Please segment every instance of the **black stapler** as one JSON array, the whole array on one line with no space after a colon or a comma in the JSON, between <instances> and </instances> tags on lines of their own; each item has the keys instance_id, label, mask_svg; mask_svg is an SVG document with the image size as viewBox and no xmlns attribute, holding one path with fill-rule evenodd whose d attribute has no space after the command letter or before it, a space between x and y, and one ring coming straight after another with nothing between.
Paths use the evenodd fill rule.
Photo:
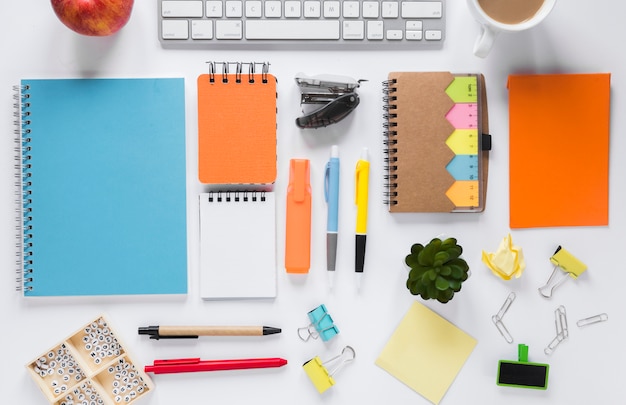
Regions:
<instances>
[{"instance_id":1,"label":"black stapler","mask_svg":"<svg viewBox=\"0 0 626 405\"><path fill-rule=\"evenodd\" d=\"M331 124L339 122L353 111L358 105L360 100L356 90L364 80L356 80L347 76L327 75L307 76L302 73L298 73L295 79L301 91L301 105L315 105L320 107L308 112L303 109L304 115L296 119L296 125L301 128L316 128L325 127Z\"/></svg>"}]
</instances>

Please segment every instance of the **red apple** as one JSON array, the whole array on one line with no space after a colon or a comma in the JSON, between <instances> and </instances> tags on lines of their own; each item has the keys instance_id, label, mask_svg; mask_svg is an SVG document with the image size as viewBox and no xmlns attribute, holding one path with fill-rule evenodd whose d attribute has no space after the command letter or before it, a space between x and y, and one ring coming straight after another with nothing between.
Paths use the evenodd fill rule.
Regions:
<instances>
[{"instance_id":1,"label":"red apple","mask_svg":"<svg viewBox=\"0 0 626 405\"><path fill-rule=\"evenodd\" d=\"M122 28L128 21L130 17L134 0L51 0L52 7L60 21L64 23L67 27L80 34L90 36L105 36L113 34Z\"/></svg>"}]
</instances>

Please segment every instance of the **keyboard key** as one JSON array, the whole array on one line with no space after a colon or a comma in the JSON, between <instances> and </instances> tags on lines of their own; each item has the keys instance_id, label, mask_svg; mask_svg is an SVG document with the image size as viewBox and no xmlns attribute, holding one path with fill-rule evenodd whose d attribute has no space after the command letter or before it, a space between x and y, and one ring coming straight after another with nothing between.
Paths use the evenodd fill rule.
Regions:
<instances>
[{"instance_id":1,"label":"keyboard key","mask_svg":"<svg viewBox=\"0 0 626 405\"><path fill-rule=\"evenodd\" d=\"M314 40L336 40L340 38L339 31L340 30L339 21L335 20L249 20L245 23L247 39L273 39L277 40L284 39L303 40L301 39Z\"/></svg>"},{"instance_id":2,"label":"keyboard key","mask_svg":"<svg viewBox=\"0 0 626 405\"><path fill-rule=\"evenodd\" d=\"M262 15L262 5L261 1L255 0L247 0L249 1L245 1L245 10L246 17L255 18L260 18Z\"/></svg>"},{"instance_id":3,"label":"keyboard key","mask_svg":"<svg viewBox=\"0 0 626 405\"><path fill-rule=\"evenodd\" d=\"M359 21L347 20L343 22L343 39L354 40L360 40L364 39L364 21Z\"/></svg>"},{"instance_id":4,"label":"keyboard key","mask_svg":"<svg viewBox=\"0 0 626 405\"><path fill-rule=\"evenodd\" d=\"M206 13L207 17L215 18L219 18L222 17L222 1L219 1L211 0L206 2Z\"/></svg>"},{"instance_id":5,"label":"keyboard key","mask_svg":"<svg viewBox=\"0 0 626 405\"><path fill-rule=\"evenodd\" d=\"M162 39L188 39L189 35L188 20L162 20Z\"/></svg>"},{"instance_id":6,"label":"keyboard key","mask_svg":"<svg viewBox=\"0 0 626 405\"><path fill-rule=\"evenodd\" d=\"M281 1L275 1L271 0L273 1L265 1L265 16L269 18L280 18L282 15L282 5Z\"/></svg>"},{"instance_id":7,"label":"keyboard key","mask_svg":"<svg viewBox=\"0 0 626 405\"><path fill-rule=\"evenodd\" d=\"M209 40L213 38L213 20L194 20L191 24L191 37L198 40L205 39Z\"/></svg>"},{"instance_id":8,"label":"keyboard key","mask_svg":"<svg viewBox=\"0 0 626 405\"><path fill-rule=\"evenodd\" d=\"M442 2L428 2L406 1L402 1L402 10L401 12L402 18L442 18Z\"/></svg>"},{"instance_id":9,"label":"keyboard key","mask_svg":"<svg viewBox=\"0 0 626 405\"><path fill-rule=\"evenodd\" d=\"M341 11L340 7L340 2L338 1L324 1L324 17L327 18L339 18L340 16Z\"/></svg>"},{"instance_id":10,"label":"keyboard key","mask_svg":"<svg viewBox=\"0 0 626 405\"><path fill-rule=\"evenodd\" d=\"M367 21L367 40L384 40L384 26L382 21Z\"/></svg>"},{"instance_id":11,"label":"keyboard key","mask_svg":"<svg viewBox=\"0 0 626 405\"><path fill-rule=\"evenodd\" d=\"M385 18L398 18L399 14L399 9L398 2L396 1L384 1L382 4L382 17Z\"/></svg>"},{"instance_id":12,"label":"keyboard key","mask_svg":"<svg viewBox=\"0 0 626 405\"><path fill-rule=\"evenodd\" d=\"M304 17L307 18L320 18L321 16L321 6L320 1L305 1L304 4Z\"/></svg>"},{"instance_id":13,"label":"keyboard key","mask_svg":"<svg viewBox=\"0 0 626 405\"><path fill-rule=\"evenodd\" d=\"M410 41L417 41L422 40L423 36L423 32L421 30L419 31L411 31L407 30L405 34L406 34L406 39Z\"/></svg>"},{"instance_id":14,"label":"keyboard key","mask_svg":"<svg viewBox=\"0 0 626 405\"><path fill-rule=\"evenodd\" d=\"M301 3L300 1L296 1L288 0L290 1L285 1L285 9L284 11L285 17L290 18L300 18L301 16Z\"/></svg>"},{"instance_id":15,"label":"keyboard key","mask_svg":"<svg viewBox=\"0 0 626 405\"><path fill-rule=\"evenodd\" d=\"M360 3L357 1L344 1L343 4L343 17L346 18L358 18L360 15Z\"/></svg>"},{"instance_id":16,"label":"keyboard key","mask_svg":"<svg viewBox=\"0 0 626 405\"><path fill-rule=\"evenodd\" d=\"M438 30L426 30L424 36L426 40L429 40L438 41L442 39L442 32Z\"/></svg>"},{"instance_id":17,"label":"keyboard key","mask_svg":"<svg viewBox=\"0 0 626 405\"><path fill-rule=\"evenodd\" d=\"M215 35L216 39L235 40L242 39L242 21L238 20L219 20L215 22L216 24L216 30Z\"/></svg>"},{"instance_id":18,"label":"keyboard key","mask_svg":"<svg viewBox=\"0 0 626 405\"><path fill-rule=\"evenodd\" d=\"M226 17L233 18L241 18L243 15L243 9L241 1L237 1L229 0L230 1L226 1Z\"/></svg>"},{"instance_id":19,"label":"keyboard key","mask_svg":"<svg viewBox=\"0 0 626 405\"><path fill-rule=\"evenodd\" d=\"M378 18L379 16L379 2L375 1L364 1L363 4L363 8L362 13L364 18Z\"/></svg>"},{"instance_id":20,"label":"keyboard key","mask_svg":"<svg viewBox=\"0 0 626 405\"><path fill-rule=\"evenodd\" d=\"M408 20L410 21L406 21L406 30L421 31L423 28L423 23L422 21Z\"/></svg>"},{"instance_id":21,"label":"keyboard key","mask_svg":"<svg viewBox=\"0 0 626 405\"><path fill-rule=\"evenodd\" d=\"M388 30L387 33L387 39L392 41L401 40L403 39L403 31L401 30Z\"/></svg>"},{"instance_id":22,"label":"keyboard key","mask_svg":"<svg viewBox=\"0 0 626 405\"><path fill-rule=\"evenodd\" d=\"M162 6L161 11L163 17L172 18L187 17L194 18L203 17L203 6L202 1L162 1Z\"/></svg>"}]
</instances>

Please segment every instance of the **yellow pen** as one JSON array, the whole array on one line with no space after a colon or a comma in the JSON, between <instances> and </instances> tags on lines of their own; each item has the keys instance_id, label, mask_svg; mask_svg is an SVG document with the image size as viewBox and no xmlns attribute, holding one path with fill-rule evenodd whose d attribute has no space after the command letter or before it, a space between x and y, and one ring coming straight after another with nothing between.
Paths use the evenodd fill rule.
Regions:
<instances>
[{"instance_id":1,"label":"yellow pen","mask_svg":"<svg viewBox=\"0 0 626 405\"><path fill-rule=\"evenodd\" d=\"M357 276L357 285L360 286L360 280L363 275L366 246L367 216L368 207L369 169L370 163L368 159L368 149L364 147L360 159L357 161L355 173L355 203L357 207L356 230L355 268Z\"/></svg>"}]
</instances>

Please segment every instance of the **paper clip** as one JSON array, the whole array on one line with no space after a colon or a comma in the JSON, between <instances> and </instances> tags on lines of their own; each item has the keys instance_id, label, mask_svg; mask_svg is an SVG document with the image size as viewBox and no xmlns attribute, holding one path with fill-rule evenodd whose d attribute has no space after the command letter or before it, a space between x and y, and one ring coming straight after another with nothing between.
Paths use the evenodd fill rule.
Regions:
<instances>
[{"instance_id":1,"label":"paper clip","mask_svg":"<svg viewBox=\"0 0 626 405\"><path fill-rule=\"evenodd\" d=\"M503 317L506 313L515 299L516 297L515 293L511 292L508 296L497 314L492 316L492 320L498 330L508 343L513 343L514 340L502 321Z\"/></svg>"},{"instance_id":2,"label":"paper clip","mask_svg":"<svg viewBox=\"0 0 626 405\"><path fill-rule=\"evenodd\" d=\"M308 317L311 323L306 327L298 328L298 335L302 341L308 341L311 337L315 339L321 337L324 342L327 342L339 333L339 329L335 326L332 318L328 312L324 304L322 304L307 313Z\"/></svg>"},{"instance_id":3,"label":"paper clip","mask_svg":"<svg viewBox=\"0 0 626 405\"><path fill-rule=\"evenodd\" d=\"M546 284L538 289L539 293L546 298L551 298L554 289L560 285L566 280L568 276L576 280L581 274L587 270L587 266L562 247L559 246L550 260L554 265L553 271L549 279Z\"/></svg>"},{"instance_id":4,"label":"paper clip","mask_svg":"<svg viewBox=\"0 0 626 405\"><path fill-rule=\"evenodd\" d=\"M318 355L304 364L303 367L307 375L318 391L321 394L336 384L333 377L344 365L355 359L355 350L350 346L346 346L340 354L323 363ZM330 363L335 363L334 368L330 369L329 368Z\"/></svg>"},{"instance_id":5,"label":"paper clip","mask_svg":"<svg viewBox=\"0 0 626 405\"><path fill-rule=\"evenodd\" d=\"M565 307L561 305L555 311L555 315L556 335L552 341L548 345L544 350L545 354L549 355L553 353L557 346L569 336L567 319Z\"/></svg>"},{"instance_id":6,"label":"paper clip","mask_svg":"<svg viewBox=\"0 0 626 405\"><path fill-rule=\"evenodd\" d=\"M600 313L602 314L595 315L587 318L581 319L577 321L577 325L578 327L582 327L598 323L603 322L608 320L608 315L605 313Z\"/></svg>"},{"instance_id":7,"label":"paper clip","mask_svg":"<svg viewBox=\"0 0 626 405\"><path fill-rule=\"evenodd\" d=\"M329 125L340 121L352 112L358 105L360 101L356 91L360 84L363 80L356 80L347 76L327 75L307 76L302 73L298 73L295 78L301 92L301 105L322 105L321 107L311 112L305 112L305 115L296 119L296 125L301 128L316 128L325 127Z\"/></svg>"}]
</instances>

